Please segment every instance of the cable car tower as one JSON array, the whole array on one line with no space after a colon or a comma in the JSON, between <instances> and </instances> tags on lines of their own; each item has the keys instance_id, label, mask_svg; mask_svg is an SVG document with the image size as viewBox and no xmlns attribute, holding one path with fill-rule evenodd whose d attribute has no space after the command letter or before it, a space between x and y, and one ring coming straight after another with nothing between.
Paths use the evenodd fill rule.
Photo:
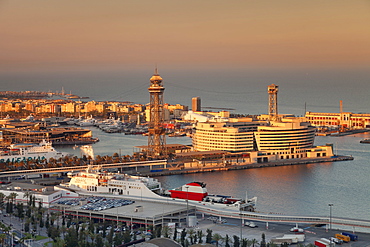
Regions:
<instances>
[{"instance_id":1,"label":"cable car tower","mask_svg":"<svg viewBox=\"0 0 370 247\"><path fill-rule=\"evenodd\" d=\"M150 79L151 86L148 89L150 96L149 112L150 116L149 126L148 131L148 147L147 156L153 158L162 158L167 156L166 144L165 137L165 131L163 127L164 120L164 116L163 105L164 105L163 94L165 89L162 85L162 79L158 72L157 67L154 74Z\"/></svg>"},{"instance_id":2,"label":"cable car tower","mask_svg":"<svg viewBox=\"0 0 370 247\"><path fill-rule=\"evenodd\" d=\"M278 119L278 105L277 100L278 86L274 84L272 84L268 86L269 102L269 119L272 120L277 121Z\"/></svg>"}]
</instances>

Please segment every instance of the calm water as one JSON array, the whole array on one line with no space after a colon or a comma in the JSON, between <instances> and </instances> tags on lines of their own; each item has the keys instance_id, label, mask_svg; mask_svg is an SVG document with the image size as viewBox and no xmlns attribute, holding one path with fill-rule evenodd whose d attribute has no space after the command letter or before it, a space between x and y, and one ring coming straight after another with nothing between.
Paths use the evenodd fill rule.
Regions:
<instances>
[{"instance_id":1,"label":"calm water","mask_svg":"<svg viewBox=\"0 0 370 247\"><path fill-rule=\"evenodd\" d=\"M166 189L174 188L192 181L200 181L205 182L210 193L232 195L244 198L248 192L248 197L257 196L258 200L257 206L259 211L265 212L284 213L296 215L318 215L327 216L329 212L328 204L333 202L333 216L364 219L370 220L370 181L369 177L370 171L370 145L358 143L365 138L370 138L370 133L340 137L316 137L316 145L334 143L335 153L343 155L352 155L355 159L351 161L290 166L253 169L223 172L205 173L186 175L176 175L158 178ZM93 132L101 141L93 145L96 155L111 155L116 152L123 154L132 154L134 145L147 145L147 137L139 136L127 136L120 134L108 134L92 127ZM185 136L180 138L167 138L167 143L175 143L190 144L191 140ZM74 152L76 155L80 155L78 150L74 150L70 148L57 148L62 151Z\"/></svg>"},{"instance_id":2,"label":"calm water","mask_svg":"<svg viewBox=\"0 0 370 247\"><path fill-rule=\"evenodd\" d=\"M359 134L354 136L338 137L317 137L316 144L334 143L336 154L353 155L356 160L352 161L282 167L265 168L237 171L159 177L166 188L173 188L191 181L202 181L207 183L208 190L212 193L233 195L244 197L247 190L249 197L258 196L258 210L265 212L278 212L302 215L329 215L328 203L334 203L333 216L357 218L370 220L370 163L370 145L358 143L361 139L370 138L369 134ZM343 111L370 113L370 71L339 70L297 70L293 71L281 70L190 71L168 71L164 70L159 72L164 79L165 93L165 101L172 104L180 103L190 106L192 97L201 96L203 106L234 108L236 113L251 114L267 113L268 106L267 85L274 83L279 85L278 101L279 105L279 113L290 113L303 116L305 110L323 112L339 112L339 101L343 100ZM137 103L148 103L149 97L147 90L152 71L121 71L119 72L110 72L27 74L0 74L0 91L8 90L21 91L29 90L48 91L64 90L82 96L87 96L95 100L131 101ZM112 155L113 153L132 154L134 145L146 145L148 138L141 136L127 136L120 134L106 134L96 129L93 134L101 140L93 146L96 155ZM190 144L191 140L187 138L167 138L167 143L179 143ZM70 148L63 148L78 155L80 151Z\"/></svg>"}]
</instances>

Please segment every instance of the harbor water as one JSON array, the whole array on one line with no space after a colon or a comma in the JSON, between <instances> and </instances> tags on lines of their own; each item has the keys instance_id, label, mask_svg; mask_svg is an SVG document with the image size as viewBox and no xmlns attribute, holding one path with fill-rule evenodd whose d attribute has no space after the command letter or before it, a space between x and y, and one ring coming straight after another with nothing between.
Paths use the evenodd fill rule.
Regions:
<instances>
[{"instance_id":1,"label":"harbor water","mask_svg":"<svg viewBox=\"0 0 370 247\"><path fill-rule=\"evenodd\" d=\"M370 144L360 144L361 139L370 138L370 133L358 134L338 137L318 136L315 140L315 145L334 143L334 150L336 154L353 156L355 160L349 161L318 163L278 167L271 167L251 169L177 175L158 177L164 188L171 189L193 181L206 182L209 193L229 195L245 198L246 194L250 197L258 196L257 211L295 215L329 216L329 204L333 204L332 213L334 217L340 217L370 220L370 199L369 195L370 185L369 175L370 171ZM94 136L100 138L99 142L93 145L94 155L132 154L134 146L147 145L147 137L139 135L125 135L121 133L106 134L97 128L90 127L93 131ZM167 137L167 143L191 144L191 139L186 137ZM71 147L65 147L58 150L71 152L78 156L80 151Z\"/></svg>"}]
</instances>

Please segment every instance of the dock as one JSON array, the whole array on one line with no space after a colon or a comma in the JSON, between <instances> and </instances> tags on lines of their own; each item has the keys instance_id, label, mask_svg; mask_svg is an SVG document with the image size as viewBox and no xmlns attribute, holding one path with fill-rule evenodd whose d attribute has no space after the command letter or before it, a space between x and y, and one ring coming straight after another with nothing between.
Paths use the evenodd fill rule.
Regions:
<instances>
[{"instance_id":1,"label":"dock","mask_svg":"<svg viewBox=\"0 0 370 247\"><path fill-rule=\"evenodd\" d=\"M236 170L269 167L284 166L299 165L315 163L321 163L343 161L347 161L355 159L351 156L333 156L332 157L306 158L286 160L260 163L235 163L226 165L218 163L214 165L208 165L204 167L196 167L192 168L176 167L167 169L163 169L151 170L149 172L141 171L140 172L141 175L160 176L175 175L182 174L197 173L210 172L223 171ZM168 165L171 166L171 164Z\"/></svg>"}]
</instances>

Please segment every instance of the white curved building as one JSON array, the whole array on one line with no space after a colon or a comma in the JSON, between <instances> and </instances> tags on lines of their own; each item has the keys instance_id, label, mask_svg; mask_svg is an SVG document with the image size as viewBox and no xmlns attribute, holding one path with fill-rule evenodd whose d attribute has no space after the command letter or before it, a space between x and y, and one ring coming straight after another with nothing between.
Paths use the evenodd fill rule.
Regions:
<instances>
[{"instance_id":1,"label":"white curved building","mask_svg":"<svg viewBox=\"0 0 370 247\"><path fill-rule=\"evenodd\" d=\"M193 137L193 146L195 151L212 151L216 150L236 153L239 152L259 152L259 155L264 155L269 156L269 159L293 159L311 157L329 156L333 155L329 147L325 147L320 154L316 154L317 151L314 146L315 128L308 123L304 121L304 118L290 118L284 118L280 121L262 122L253 121L247 122L229 122L225 123L217 122L197 123Z\"/></svg>"},{"instance_id":2,"label":"white curved building","mask_svg":"<svg viewBox=\"0 0 370 247\"><path fill-rule=\"evenodd\" d=\"M196 151L208 151L219 150L233 152L239 152L254 151L254 133L257 129L258 123L254 122L248 123L242 123L208 122L206 123L197 123L194 135L193 136L193 146Z\"/></svg>"},{"instance_id":3,"label":"white curved building","mask_svg":"<svg viewBox=\"0 0 370 247\"><path fill-rule=\"evenodd\" d=\"M283 122L272 122L267 126L259 126L257 131L254 133L256 142L257 150L260 151L267 151L271 154L276 155L281 155L280 159L298 158L302 158L306 157L305 152L306 154L307 150L313 147L315 134L315 128L308 123L299 121L299 119L290 119Z\"/></svg>"}]
</instances>

